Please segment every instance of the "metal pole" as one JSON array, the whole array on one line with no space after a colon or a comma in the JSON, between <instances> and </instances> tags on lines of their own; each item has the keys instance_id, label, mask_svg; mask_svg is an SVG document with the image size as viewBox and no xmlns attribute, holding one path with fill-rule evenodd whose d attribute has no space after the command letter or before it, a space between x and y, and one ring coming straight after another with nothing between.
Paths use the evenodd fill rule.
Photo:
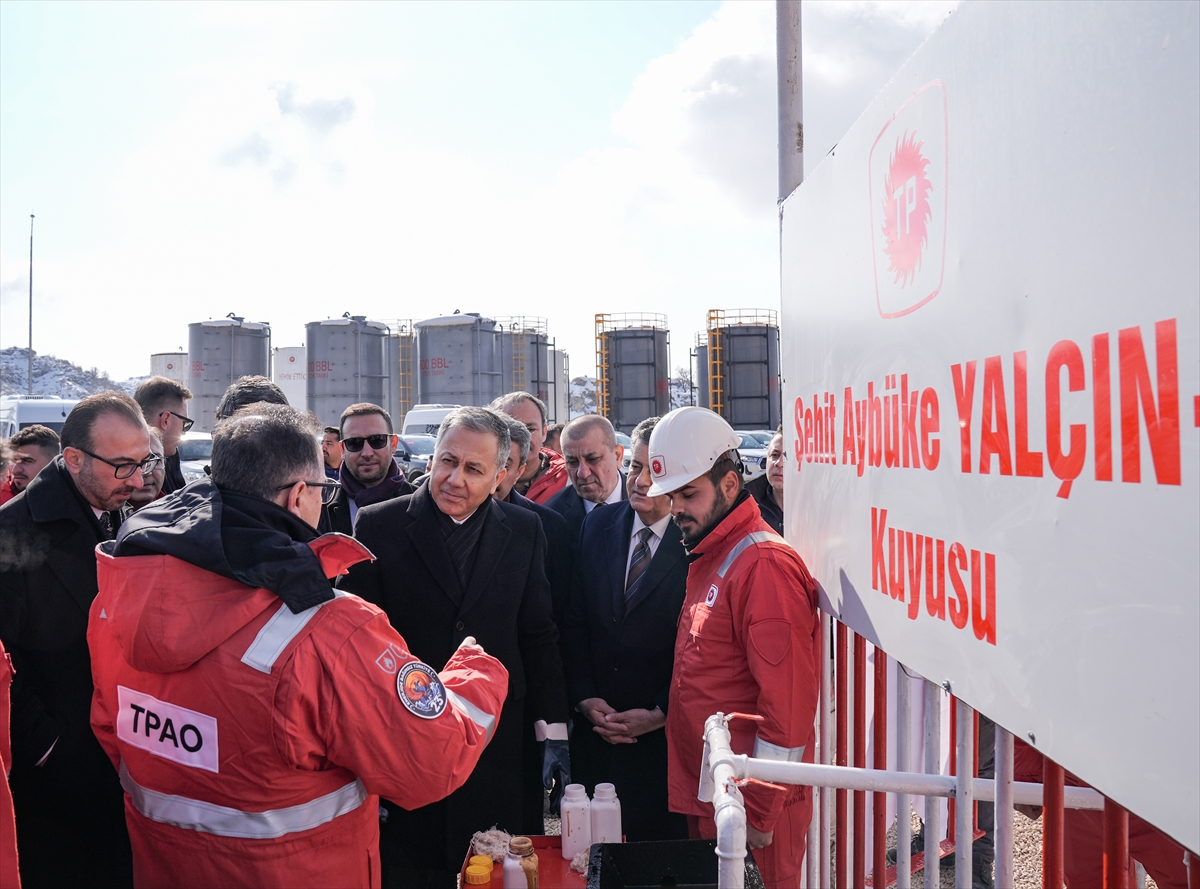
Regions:
<instances>
[{"instance_id":1,"label":"metal pole","mask_svg":"<svg viewBox=\"0 0 1200 889\"><path fill-rule=\"evenodd\" d=\"M854 682L853 725L853 760L856 768L866 769L866 639L853 632L853 678ZM853 793L852 860L853 886L860 887L865 885L866 871L865 853L866 849L866 792L856 789Z\"/></svg>"},{"instance_id":2,"label":"metal pole","mask_svg":"<svg viewBox=\"0 0 1200 889\"><path fill-rule=\"evenodd\" d=\"M31 212L29 272L29 305L28 328L27 375L27 394L33 395L33 357L32 340L33 318L33 233L35 216Z\"/></svg>"},{"instance_id":3,"label":"metal pole","mask_svg":"<svg viewBox=\"0 0 1200 889\"><path fill-rule=\"evenodd\" d=\"M1111 800L1106 798L1103 816L1103 883L1104 889L1128 889L1129 861L1128 812Z\"/></svg>"},{"instance_id":4,"label":"metal pole","mask_svg":"<svg viewBox=\"0 0 1200 889\"><path fill-rule=\"evenodd\" d=\"M874 749L873 764L875 769L882 771L887 770L887 655L882 649L874 647L874 720L873 733ZM872 798L872 875L874 885L881 885L885 882L887 833L888 827L886 816L886 792L875 792Z\"/></svg>"},{"instance_id":5,"label":"metal pole","mask_svg":"<svg viewBox=\"0 0 1200 889\"><path fill-rule=\"evenodd\" d=\"M820 864L820 852L819 841L821 818L820 802L816 797L817 788L813 788L812 809L806 842L805 865L805 882L808 889L819 889L823 885L819 882ZM824 708L825 664L827 660L827 640L823 633L824 626L823 615L818 611L818 633L821 634L818 641L817 652L821 665L820 684L815 718L814 735L817 745L817 754L814 758L816 762L823 762L825 754L824 730L827 720Z\"/></svg>"},{"instance_id":6,"label":"metal pole","mask_svg":"<svg viewBox=\"0 0 1200 889\"><path fill-rule=\"evenodd\" d=\"M837 766L847 766L848 734L848 677L849 663L846 625L838 620L836 630L837 661L836 686L837 690L836 709L836 724ZM843 787L835 790L836 812L835 839L835 889L846 889L848 882L847 861L848 829L847 792Z\"/></svg>"},{"instance_id":7,"label":"metal pole","mask_svg":"<svg viewBox=\"0 0 1200 889\"><path fill-rule=\"evenodd\" d=\"M957 702L957 753L956 796L955 883L956 889L972 889L973 809L973 769L974 725L973 710L959 698Z\"/></svg>"},{"instance_id":8,"label":"metal pole","mask_svg":"<svg viewBox=\"0 0 1200 889\"><path fill-rule=\"evenodd\" d=\"M802 35L800 0L776 0L777 85L778 107L779 201L783 202L803 181Z\"/></svg>"},{"instance_id":9,"label":"metal pole","mask_svg":"<svg viewBox=\"0 0 1200 889\"><path fill-rule=\"evenodd\" d=\"M1014 744L1012 734L997 724L995 730L995 769L996 797L994 809L995 849L995 869L994 884L1004 887L1013 885L1013 826L1012 797Z\"/></svg>"},{"instance_id":10,"label":"metal pole","mask_svg":"<svg viewBox=\"0 0 1200 889\"><path fill-rule=\"evenodd\" d=\"M1064 769L1048 757L1044 757L1043 794L1043 889L1062 889L1064 882L1064 802Z\"/></svg>"},{"instance_id":11,"label":"metal pole","mask_svg":"<svg viewBox=\"0 0 1200 889\"><path fill-rule=\"evenodd\" d=\"M924 749L925 753L925 774L939 775L941 771L940 758L941 718L941 689L932 682L924 681L925 727ZM926 795L925 800L925 811L924 840L925 852L924 889L940 889L940 836L941 832L940 817L940 798Z\"/></svg>"},{"instance_id":12,"label":"metal pole","mask_svg":"<svg viewBox=\"0 0 1200 889\"><path fill-rule=\"evenodd\" d=\"M911 718L911 682L903 664L897 663L897 770L904 772L912 771L910 744ZM897 795L898 822L897 826L896 889L911 889L911 796L905 792Z\"/></svg>"},{"instance_id":13,"label":"metal pole","mask_svg":"<svg viewBox=\"0 0 1200 889\"><path fill-rule=\"evenodd\" d=\"M833 654L831 642L832 625L830 616L821 611L820 619L821 623L823 663L822 668L820 697L822 708L820 754L820 762L825 765L832 765L832 722L835 716L832 694L832 674ZM823 785L820 789L820 820L818 841L820 845L820 878L816 885L822 887L833 886L830 876L830 836L832 812L831 805L831 789Z\"/></svg>"}]
</instances>

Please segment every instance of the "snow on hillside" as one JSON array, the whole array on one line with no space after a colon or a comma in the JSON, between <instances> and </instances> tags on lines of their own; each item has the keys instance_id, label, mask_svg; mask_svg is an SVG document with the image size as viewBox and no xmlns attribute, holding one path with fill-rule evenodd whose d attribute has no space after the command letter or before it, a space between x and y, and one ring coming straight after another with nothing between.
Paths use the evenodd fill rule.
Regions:
<instances>
[{"instance_id":1,"label":"snow on hillside","mask_svg":"<svg viewBox=\"0 0 1200 889\"><path fill-rule=\"evenodd\" d=\"M596 413L596 379L590 376L580 376L572 379L570 385L570 410L572 418L586 414ZM671 409L694 404L694 393L690 378L682 376L670 379Z\"/></svg>"},{"instance_id":2,"label":"snow on hillside","mask_svg":"<svg viewBox=\"0 0 1200 889\"><path fill-rule=\"evenodd\" d=\"M94 367L86 370L64 359L38 354L35 350L33 360L33 394L65 398L82 398L88 395L115 389L130 394L147 377L138 377L120 382L114 381L104 372ZM0 351L0 395L23 394L27 393L28 369L27 349L18 347L11 347Z\"/></svg>"}]
</instances>

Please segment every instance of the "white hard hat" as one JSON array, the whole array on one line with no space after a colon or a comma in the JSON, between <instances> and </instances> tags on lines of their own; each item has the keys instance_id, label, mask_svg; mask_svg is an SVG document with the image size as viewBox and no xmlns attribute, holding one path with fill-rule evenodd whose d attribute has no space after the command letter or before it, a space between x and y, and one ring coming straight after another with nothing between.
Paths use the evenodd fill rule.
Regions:
<instances>
[{"instance_id":1,"label":"white hard hat","mask_svg":"<svg viewBox=\"0 0 1200 889\"><path fill-rule=\"evenodd\" d=\"M677 408L664 416L655 426L649 442L649 461L652 483L647 495L659 496L681 488L708 472L722 455L741 446L741 438L723 418L709 409L693 406Z\"/></svg>"}]
</instances>

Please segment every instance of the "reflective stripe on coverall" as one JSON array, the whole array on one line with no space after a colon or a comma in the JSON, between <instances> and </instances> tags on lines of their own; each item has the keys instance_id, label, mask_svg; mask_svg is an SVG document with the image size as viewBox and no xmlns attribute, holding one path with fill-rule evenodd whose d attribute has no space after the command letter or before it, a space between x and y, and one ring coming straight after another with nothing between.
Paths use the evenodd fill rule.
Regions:
<instances>
[{"instance_id":1,"label":"reflective stripe on coverall","mask_svg":"<svg viewBox=\"0 0 1200 889\"><path fill-rule=\"evenodd\" d=\"M677 633L674 668L667 719L669 800L671 810L700 818L701 835L715 836L712 805L698 800L704 723L714 712L741 712L760 715L763 721L735 720L729 724L733 752L790 761L812 761L812 738L819 686L817 596L816 585L799 556L762 521L756 501L746 497L696 547L696 560L690 565L686 593ZM770 845L753 853L767 886L797 885L811 809L809 789L792 785L785 793L758 786L742 787L749 823L760 831L777 831Z\"/></svg>"}]
</instances>

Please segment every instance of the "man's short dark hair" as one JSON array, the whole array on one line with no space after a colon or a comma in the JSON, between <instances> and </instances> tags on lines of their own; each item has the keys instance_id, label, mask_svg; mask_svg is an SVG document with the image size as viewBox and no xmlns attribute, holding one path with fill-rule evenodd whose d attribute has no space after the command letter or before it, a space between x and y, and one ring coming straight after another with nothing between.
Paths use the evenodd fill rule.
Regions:
<instances>
[{"instance_id":1,"label":"man's short dark hair","mask_svg":"<svg viewBox=\"0 0 1200 889\"><path fill-rule=\"evenodd\" d=\"M556 434L560 434L564 428L565 424L561 423L556 423L547 427L547 438L551 437Z\"/></svg>"},{"instance_id":2,"label":"man's short dark hair","mask_svg":"<svg viewBox=\"0 0 1200 889\"><path fill-rule=\"evenodd\" d=\"M233 416L219 422L214 429L211 465L211 479L220 488L273 500L284 485L312 478L324 478L323 463L317 439L321 427L312 415L284 405L262 402L244 407Z\"/></svg>"},{"instance_id":3,"label":"man's short dark hair","mask_svg":"<svg viewBox=\"0 0 1200 889\"><path fill-rule=\"evenodd\" d=\"M19 430L11 436L7 443L10 449L33 446L39 448L45 456L52 457L58 454L60 449L60 439L58 434L48 427L38 424L33 424Z\"/></svg>"},{"instance_id":4,"label":"man's short dark hair","mask_svg":"<svg viewBox=\"0 0 1200 889\"><path fill-rule=\"evenodd\" d=\"M331 434L336 435L340 437L340 429L335 426L325 426L323 429L323 435Z\"/></svg>"},{"instance_id":5,"label":"man's short dark hair","mask_svg":"<svg viewBox=\"0 0 1200 889\"><path fill-rule=\"evenodd\" d=\"M510 451L511 441L508 424L511 419L508 415L489 408L471 407L456 408L443 419L438 432L438 447L444 440L445 433L454 428L465 428L494 435L497 439L497 452L496 467L497 471L505 467Z\"/></svg>"},{"instance_id":6,"label":"man's short dark hair","mask_svg":"<svg viewBox=\"0 0 1200 889\"><path fill-rule=\"evenodd\" d=\"M648 445L653 431L660 419L658 416L648 418L640 422L634 429L630 436L631 440L631 447L635 447L639 442L643 442Z\"/></svg>"},{"instance_id":7,"label":"man's short dark hair","mask_svg":"<svg viewBox=\"0 0 1200 889\"><path fill-rule=\"evenodd\" d=\"M525 464L529 458L532 441L530 432L526 426L513 418L508 417L508 426L510 438L510 443L516 443L519 448L520 463Z\"/></svg>"},{"instance_id":8,"label":"man's short dark hair","mask_svg":"<svg viewBox=\"0 0 1200 889\"><path fill-rule=\"evenodd\" d=\"M231 417L243 408L253 404L266 403L289 406L289 402L281 389L274 383L262 376L242 376L227 388L216 410L216 419L220 421Z\"/></svg>"},{"instance_id":9,"label":"man's short dark hair","mask_svg":"<svg viewBox=\"0 0 1200 889\"><path fill-rule=\"evenodd\" d=\"M603 441L608 448L615 449L618 443L615 434L614 428L607 418L598 414L589 414L574 418L566 425L562 434L562 439L564 446L567 440L577 441L587 436L592 431L598 428L601 432Z\"/></svg>"},{"instance_id":10,"label":"man's short dark hair","mask_svg":"<svg viewBox=\"0 0 1200 889\"><path fill-rule=\"evenodd\" d=\"M724 477L727 473L732 472L736 475L738 483L736 494L740 493L744 485L744 481L741 469L741 459L736 450L730 450L718 457L712 466L705 475L715 486L719 486Z\"/></svg>"},{"instance_id":11,"label":"man's short dark hair","mask_svg":"<svg viewBox=\"0 0 1200 889\"><path fill-rule=\"evenodd\" d=\"M175 380L160 376L153 376L141 383L134 392L134 398L140 406L147 423L153 423L162 412L183 401L189 400L193 397L191 391Z\"/></svg>"},{"instance_id":12,"label":"man's short dark hair","mask_svg":"<svg viewBox=\"0 0 1200 889\"><path fill-rule=\"evenodd\" d=\"M507 409L519 403L525 402L533 404L537 407L541 415L543 428L545 427L547 418L547 409L545 403L537 397L524 391L515 391L506 394L496 399L489 405L490 409L503 413L507 413Z\"/></svg>"},{"instance_id":13,"label":"man's short dark hair","mask_svg":"<svg viewBox=\"0 0 1200 889\"><path fill-rule=\"evenodd\" d=\"M339 422L340 428L336 430L340 437L347 419L354 416L379 415L384 419L389 435L394 432L392 420L389 413L381 407L372 403L357 403L349 406L342 412Z\"/></svg>"},{"instance_id":14,"label":"man's short dark hair","mask_svg":"<svg viewBox=\"0 0 1200 889\"><path fill-rule=\"evenodd\" d=\"M147 428L140 406L132 397L120 392L108 391L86 397L77 403L64 421L60 435L61 448L71 447L83 450L94 450L92 435L92 428L100 416L107 414L113 414L142 429Z\"/></svg>"}]
</instances>

